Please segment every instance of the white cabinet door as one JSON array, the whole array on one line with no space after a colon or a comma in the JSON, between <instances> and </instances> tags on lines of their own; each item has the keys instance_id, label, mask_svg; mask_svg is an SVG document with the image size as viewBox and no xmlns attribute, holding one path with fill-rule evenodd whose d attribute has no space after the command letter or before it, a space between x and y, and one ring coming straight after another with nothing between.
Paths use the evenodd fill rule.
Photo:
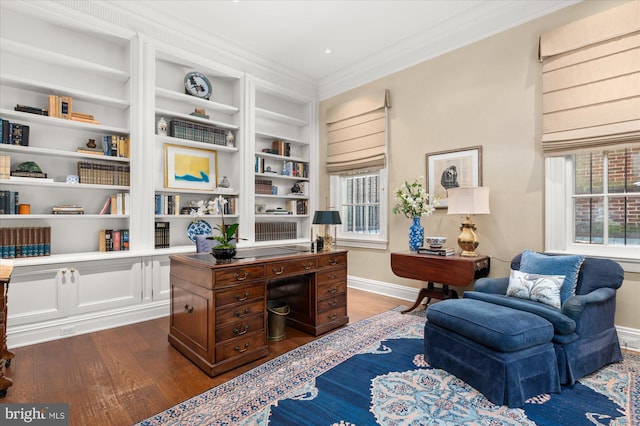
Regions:
<instances>
[{"instance_id":1,"label":"white cabinet door","mask_svg":"<svg viewBox=\"0 0 640 426\"><path fill-rule=\"evenodd\" d=\"M142 267L140 258L127 258L123 259L86 262L80 262L69 268L69 272L66 273L68 282L67 288L69 301L68 315L94 312L100 310L109 309L141 303L142 299Z\"/></svg>"},{"instance_id":2,"label":"white cabinet door","mask_svg":"<svg viewBox=\"0 0 640 426\"><path fill-rule=\"evenodd\" d=\"M152 264L153 288L152 293L153 291L152 299L153 301L164 300L168 300L170 295L170 261L168 256L154 256Z\"/></svg>"},{"instance_id":3,"label":"white cabinet door","mask_svg":"<svg viewBox=\"0 0 640 426\"><path fill-rule=\"evenodd\" d=\"M69 282L68 276L69 270L59 265L42 265L36 266L14 268L8 292L8 314L7 323L9 327L64 317L67 313L66 287Z\"/></svg>"}]
</instances>

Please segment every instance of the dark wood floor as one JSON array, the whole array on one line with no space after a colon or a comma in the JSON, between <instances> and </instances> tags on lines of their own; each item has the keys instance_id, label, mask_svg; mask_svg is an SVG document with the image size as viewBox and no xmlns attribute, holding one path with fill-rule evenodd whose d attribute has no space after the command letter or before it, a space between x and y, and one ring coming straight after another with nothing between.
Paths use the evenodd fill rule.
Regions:
<instances>
[{"instance_id":1,"label":"dark wood floor","mask_svg":"<svg viewBox=\"0 0 640 426\"><path fill-rule=\"evenodd\" d=\"M70 425L131 425L218 385L268 360L316 338L289 327L286 340L269 343L269 356L260 360L213 378L209 377L168 344L167 338L169 323L168 317L155 320L11 350L17 355L5 373L15 381L2 403L69 403ZM358 290L349 289L348 314L352 323L402 305L411 305L407 302Z\"/></svg>"}]
</instances>

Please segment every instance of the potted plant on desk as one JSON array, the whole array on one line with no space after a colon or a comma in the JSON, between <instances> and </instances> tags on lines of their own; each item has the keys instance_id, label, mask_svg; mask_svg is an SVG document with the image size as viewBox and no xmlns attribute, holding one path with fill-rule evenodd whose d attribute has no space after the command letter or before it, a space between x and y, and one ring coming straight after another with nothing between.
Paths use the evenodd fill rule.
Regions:
<instances>
[{"instance_id":1,"label":"potted plant on desk","mask_svg":"<svg viewBox=\"0 0 640 426\"><path fill-rule=\"evenodd\" d=\"M208 239L217 241L219 244L212 248L212 254L216 259L217 263L230 263L236 252L236 247L235 242L239 239L236 235L237 230L239 225L236 223L226 226L224 220L224 207L227 201L224 197L219 196L213 200L216 209L221 216L221 224L214 225L214 229L218 231L220 235L214 235L206 238Z\"/></svg>"}]
</instances>

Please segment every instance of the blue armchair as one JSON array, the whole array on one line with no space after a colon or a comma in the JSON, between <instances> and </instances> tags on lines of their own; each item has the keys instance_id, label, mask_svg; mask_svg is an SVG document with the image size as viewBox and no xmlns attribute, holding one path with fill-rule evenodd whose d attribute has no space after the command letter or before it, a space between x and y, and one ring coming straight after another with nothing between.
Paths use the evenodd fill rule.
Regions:
<instances>
[{"instance_id":1,"label":"blue armchair","mask_svg":"<svg viewBox=\"0 0 640 426\"><path fill-rule=\"evenodd\" d=\"M547 320L553 325L554 331L552 342L556 353L560 383L571 385L578 379L610 363L621 361L622 355L614 323L614 318L616 303L616 291L622 284L624 277L623 269L615 262L607 259L585 258L579 270L575 293L566 298L559 309L539 302L506 296L509 278L483 278L476 281L474 291L465 292L464 298L479 300L533 313ZM522 253L512 260L511 269L519 271Z\"/></svg>"}]
</instances>

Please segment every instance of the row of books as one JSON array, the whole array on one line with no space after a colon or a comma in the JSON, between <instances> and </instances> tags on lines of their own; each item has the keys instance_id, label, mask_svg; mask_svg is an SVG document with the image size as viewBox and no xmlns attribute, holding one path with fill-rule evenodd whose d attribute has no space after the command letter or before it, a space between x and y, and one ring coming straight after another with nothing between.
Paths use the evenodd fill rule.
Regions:
<instances>
[{"instance_id":1,"label":"row of books","mask_svg":"<svg viewBox=\"0 0 640 426\"><path fill-rule=\"evenodd\" d=\"M50 117L59 118L93 124L100 124L93 115L74 111L72 107L73 101L72 96L66 96L48 95L48 106L47 115Z\"/></svg>"},{"instance_id":2,"label":"row of books","mask_svg":"<svg viewBox=\"0 0 640 426\"><path fill-rule=\"evenodd\" d=\"M272 181L267 179L262 179L256 178L255 181L255 194L272 194L273 192L273 188Z\"/></svg>"},{"instance_id":3,"label":"row of books","mask_svg":"<svg viewBox=\"0 0 640 426\"><path fill-rule=\"evenodd\" d=\"M178 119L170 120L169 129L169 136L201 142L210 143L217 145L226 145L227 135L227 130L208 125Z\"/></svg>"},{"instance_id":4,"label":"row of books","mask_svg":"<svg viewBox=\"0 0 640 426\"><path fill-rule=\"evenodd\" d=\"M76 152L85 154L89 154L101 156L108 156L125 158L129 158L130 154L130 140L128 136L110 135L104 135L102 141L102 148L77 147Z\"/></svg>"},{"instance_id":5,"label":"row of books","mask_svg":"<svg viewBox=\"0 0 640 426\"><path fill-rule=\"evenodd\" d=\"M450 247L448 248L442 247L442 248L420 247L417 249L417 253L422 254L436 255L443 256L450 256L455 254L455 249Z\"/></svg>"},{"instance_id":6,"label":"row of books","mask_svg":"<svg viewBox=\"0 0 640 426\"><path fill-rule=\"evenodd\" d=\"M0 248L1 258L5 259L31 257L48 256L51 254L51 227L12 227L10 228L0 228Z\"/></svg>"},{"instance_id":7,"label":"row of books","mask_svg":"<svg viewBox=\"0 0 640 426\"><path fill-rule=\"evenodd\" d=\"M293 239L297 238L297 224L294 222L255 222L255 241L265 241L278 240Z\"/></svg>"},{"instance_id":8,"label":"row of books","mask_svg":"<svg viewBox=\"0 0 640 426\"><path fill-rule=\"evenodd\" d=\"M276 140L272 142L272 146L271 153L283 156L290 156L290 143L286 142L282 140Z\"/></svg>"},{"instance_id":9,"label":"row of books","mask_svg":"<svg viewBox=\"0 0 640 426\"><path fill-rule=\"evenodd\" d=\"M161 222L155 221L155 248L166 248L170 247L170 222Z\"/></svg>"},{"instance_id":10,"label":"row of books","mask_svg":"<svg viewBox=\"0 0 640 426\"><path fill-rule=\"evenodd\" d=\"M103 252L110 251L114 251L129 250L129 229L104 229L99 231L99 251Z\"/></svg>"},{"instance_id":11,"label":"row of books","mask_svg":"<svg viewBox=\"0 0 640 426\"><path fill-rule=\"evenodd\" d=\"M18 214L19 196L19 192L15 191L4 190L0 190L0 214Z\"/></svg>"},{"instance_id":12,"label":"row of books","mask_svg":"<svg viewBox=\"0 0 640 426\"><path fill-rule=\"evenodd\" d=\"M130 207L131 203L130 198L130 194L127 192L122 192L120 193L116 193L109 196L100 212L101 215L106 215L110 214L115 215L130 215Z\"/></svg>"},{"instance_id":13,"label":"row of books","mask_svg":"<svg viewBox=\"0 0 640 426\"><path fill-rule=\"evenodd\" d=\"M298 162L294 161L284 161L281 170L272 170L268 164L267 166L267 159L259 157L256 157L255 162L255 173L269 173L280 174L286 176L292 176L304 178L309 178L309 167L307 163Z\"/></svg>"},{"instance_id":14,"label":"row of books","mask_svg":"<svg viewBox=\"0 0 640 426\"><path fill-rule=\"evenodd\" d=\"M0 155L0 179L9 179L10 175L10 156L6 155Z\"/></svg>"},{"instance_id":15,"label":"row of books","mask_svg":"<svg viewBox=\"0 0 640 426\"><path fill-rule=\"evenodd\" d=\"M286 210L296 215L308 215L308 200L287 200L287 206Z\"/></svg>"},{"instance_id":16,"label":"row of books","mask_svg":"<svg viewBox=\"0 0 640 426\"><path fill-rule=\"evenodd\" d=\"M30 127L24 124L11 122L8 120L0 118L1 129L2 131L0 135L0 143L4 144L25 146L29 146L29 135Z\"/></svg>"},{"instance_id":17,"label":"row of books","mask_svg":"<svg viewBox=\"0 0 640 426\"><path fill-rule=\"evenodd\" d=\"M130 186L130 167L127 165L117 165L98 163L80 161L78 164L78 174L81 184L88 184L115 185L122 186Z\"/></svg>"}]
</instances>

